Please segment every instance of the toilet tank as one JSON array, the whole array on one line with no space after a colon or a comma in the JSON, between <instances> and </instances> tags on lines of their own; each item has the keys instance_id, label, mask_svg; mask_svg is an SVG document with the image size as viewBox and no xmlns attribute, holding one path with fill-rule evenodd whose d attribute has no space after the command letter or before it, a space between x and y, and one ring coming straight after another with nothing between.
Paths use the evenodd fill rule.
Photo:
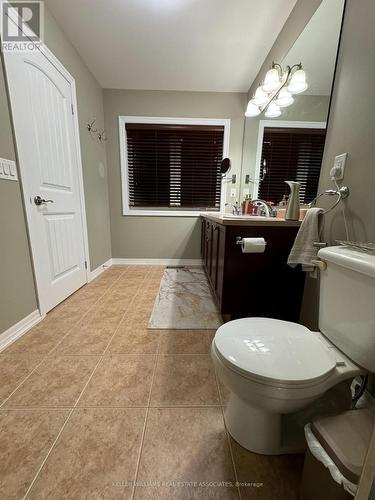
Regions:
<instances>
[{"instance_id":1,"label":"toilet tank","mask_svg":"<svg viewBox=\"0 0 375 500\"><path fill-rule=\"evenodd\" d=\"M327 263L327 268L320 273L320 294L319 327L324 336L356 363L371 372L375 372L375 256L346 247L338 246L321 249L318 254L319 258Z\"/></svg>"}]
</instances>

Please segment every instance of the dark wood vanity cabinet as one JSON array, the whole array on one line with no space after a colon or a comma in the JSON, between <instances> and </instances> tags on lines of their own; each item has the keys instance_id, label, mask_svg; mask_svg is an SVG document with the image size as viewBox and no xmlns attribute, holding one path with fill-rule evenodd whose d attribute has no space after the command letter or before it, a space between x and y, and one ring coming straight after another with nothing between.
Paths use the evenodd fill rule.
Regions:
<instances>
[{"instance_id":1,"label":"dark wood vanity cabinet","mask_svg":"<svg viewBox=\"0 0 375 500\"><path fill-rule=\"evenodd\" d=\"M202 258L205 270L218 304L221 304L222 298L224 271L225 243L226 228L219 224L213 223L203 219L202 228Z\"/></svg>"},{"instance_id":2,"label":"dark wood vanity cabinet","mask_svg":"<svg viewBox=\"0 0 375 500\"><path fill-rule=\"evenodd\" d=\"M293 269L287 265L287 259L299 227L279 224L273 226L271 221L261 225L238 225L237 220L235 225L231 225L229 220L224 223L217 222L206 217L202 217L201 253L204 267L216 301L220 311L225 319L232 319L251 316L269 317L291 321L298 321L301 307L305 275L299 268ZM244 237L264 237L267 243L265 252L261 254L250 254L242 253L241 246L236 244L237 236Z\"/></svg>"}]
</instances>

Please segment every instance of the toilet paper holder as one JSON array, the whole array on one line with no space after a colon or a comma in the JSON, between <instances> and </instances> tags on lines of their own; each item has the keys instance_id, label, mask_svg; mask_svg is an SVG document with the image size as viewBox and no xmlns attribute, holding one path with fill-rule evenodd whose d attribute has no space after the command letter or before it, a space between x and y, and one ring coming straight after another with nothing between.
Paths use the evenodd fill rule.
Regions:
<instances>
[{"instance_id":1,"label":"toilet paper holder","mask_svg":"<svg viewBox=\"0 0 375 500\"><path fill-rule=\"evenodd\" d=\"M242 245L243 239L241 236L237 236L236 239L236 245Z\"/></svg>"}]
</instances>

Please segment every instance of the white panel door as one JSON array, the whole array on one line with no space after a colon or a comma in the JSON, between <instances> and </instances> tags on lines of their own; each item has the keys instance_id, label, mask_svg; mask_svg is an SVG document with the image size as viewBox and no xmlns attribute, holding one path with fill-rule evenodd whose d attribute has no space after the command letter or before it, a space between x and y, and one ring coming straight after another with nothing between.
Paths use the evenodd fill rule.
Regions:
<instances>
[{"instance_id":1,"label":"white panel door","mask_svg":"<svg viewBox=\"0 0 375 500\"><path fill-rule=\"evenodd\" d=\"M74 83L52 58L39 51L32 53L5 53L5 63L18 152L38 293L40 306L43 313L47 312L80 287L87 282L84 215L80 158L73 104L75 100L75 92Z\"/></svg>"}]
</instances>

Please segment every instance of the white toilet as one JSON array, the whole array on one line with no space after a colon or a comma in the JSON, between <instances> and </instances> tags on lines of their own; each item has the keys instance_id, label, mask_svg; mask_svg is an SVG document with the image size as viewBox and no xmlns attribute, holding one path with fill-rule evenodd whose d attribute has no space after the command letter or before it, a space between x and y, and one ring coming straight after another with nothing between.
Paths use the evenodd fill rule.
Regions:
<instances>
[{"instance_id":1,"label":"white toilet","mask_svg":"<svg viewBox=\"0 0 375 500\"><path fill-rule=\"evenodd\" d=\"M326 269L320 272L320 293L319 332L313 332L298 324L267 318L246 318L228 322L218 329L212 344L212 357L221 381L230 392L225 414L225 421L228 431L237 442L247 449L261 454L278 454L296 451L299 445L293 443L293 417L313 406L319 407L319 411L335 397L334 391L330 391L329 398L324 399L324 393L344 381L348 382L358 375L375 371L375 256L343 247L329 247L319 251L318 257L326 264ZM289 293L285 283L285 293Z\"/></svg>"}]
</instances>

